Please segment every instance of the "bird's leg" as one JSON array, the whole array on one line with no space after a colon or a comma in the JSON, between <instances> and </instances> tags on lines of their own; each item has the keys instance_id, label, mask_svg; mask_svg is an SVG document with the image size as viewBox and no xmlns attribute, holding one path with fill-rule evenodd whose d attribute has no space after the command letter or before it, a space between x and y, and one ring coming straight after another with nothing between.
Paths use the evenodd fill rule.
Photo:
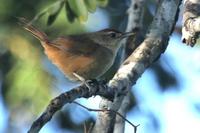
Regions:
<instances>
[{"instance_id":1,"label":"bird's leg","mask_svg":"<svg viewBox=\"0 0 200 133\"><path fill-rule=\"evenodd\" d=\"M92 90L91 86L94 86L94 82L96 85L98 83L96 79L87 80L83 79L85 78L76 73L73 73L73 75L77 78L89 88L89 91L93 91Z\"/></svg>"},{"instance_id":2,"label":"bird's leg","mask_svg":"<svg viewBox=\"0 0 200 133\"><path fill-rule=\"evenodd\" d=\"M93 92L93 94L97 94L95 93L98 92L99 87L102 88L100 87L107 88L107 83L106 85L107 81L105 80L101 80L93 79L85 80L84 77L83 77L76 73L73 73L73 75L79 79L88 89L89 87L89 92Z\"/></svg>"}]
</instances>

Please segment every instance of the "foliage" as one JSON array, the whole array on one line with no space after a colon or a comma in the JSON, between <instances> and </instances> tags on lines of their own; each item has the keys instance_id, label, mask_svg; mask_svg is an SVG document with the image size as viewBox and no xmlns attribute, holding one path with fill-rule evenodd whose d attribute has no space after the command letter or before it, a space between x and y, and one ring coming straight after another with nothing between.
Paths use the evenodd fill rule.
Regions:
<instances>
[{"instance_id":1,"label":"foliage","mask_svg":"<svg viewBox=\"0 0 200 133\"><path fill-rule=\"evenodd\" d=\"M9 69L6 73L3 84L3 95L5 99L5 103L10 111L10 118L13 122L24 123L32 118L32 116L36 116L43 110L45 105L50 101L51 97L51 91L50 86L53 79L51 75L43 70L42 65L42 61L39 54L39 49L33 46L25 39L23 37L16 34L18 32L14 32L14 33L9 35L9 37L3 37L3 42L7 45L0 46L3 48L8 50L4 53L1 53L4 55L9 52L9 59L12 64ZM22 113L24 114L22 119L20 119ZM5 65L7 64L2 64Z\"/></svg>"},{"instance_id":2,"label":"foliage","mask_svg":"<svg viewBox=\"0 0 200 133\"><path fill-rule=\"evenodd\" d=\"M36 21L37 20L41 17L46 14L48 14L48 16L47 25L51 25L56 19L60 12L63 7L65 6L65 11L67 20L71 23L72 23L76 20L78 20L80 22L84 22L87 20L88 16L88 12L94 13L96 10L97 6L104 7L108 4L108 0L59 0L57 1L48 7L46 8L35 16L32 21Z\"/></svg>"}]
</instances>

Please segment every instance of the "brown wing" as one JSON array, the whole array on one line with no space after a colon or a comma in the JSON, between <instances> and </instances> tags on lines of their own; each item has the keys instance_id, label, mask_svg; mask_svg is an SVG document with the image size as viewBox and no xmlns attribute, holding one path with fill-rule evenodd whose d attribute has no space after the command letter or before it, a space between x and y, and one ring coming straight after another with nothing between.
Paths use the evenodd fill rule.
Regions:
<instances>
[{"instance_id":1,"label":"brown wing","mask_svg":"<svg viewBox=\"0 0 200 133\"><path fill-rule=\"evenodd\" d=\"M75 35L77 36L60 37L53 41L52 41L51 45L52 45L60 49L61 50L71 53L78 55L82 55L89 56L92 54L94 54L96 50L100 47L101 47L101 46L97 44L85 37L80 35Z\"/></svg>"}]
</instances>

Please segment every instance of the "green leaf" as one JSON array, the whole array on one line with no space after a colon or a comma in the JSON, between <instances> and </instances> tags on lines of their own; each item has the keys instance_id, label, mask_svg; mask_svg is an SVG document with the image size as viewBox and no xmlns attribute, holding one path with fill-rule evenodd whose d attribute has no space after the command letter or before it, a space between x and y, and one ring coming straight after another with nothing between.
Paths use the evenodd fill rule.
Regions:
<instances>
[{"instance_id":1,"label":"green leaf","mask_svg":"<svg viewBox=\"0 0 200 133\"><path fill-rule=\"evenodd\" d=\"M59 1L55 3L47 9L47 13L49 14L47 24L48 26L52 24L54 22L62 8L64 3L64 1Z\"/></svg>"},{"instance_id":2,"label":"green leaf","mask_svg":"<svg viewBox=\"0 0 200 133\"><path fill-rule=\"evenodd\" d=\"M92 13L96 11L97 3L97 1L95 0L84 0L86 6L88 11Z\"/></svg>"},{"instance_id":3,"label":"green leaf","mask_svg":"<svg viewBox=\"0 0 200 133\"><path fill-rule=\"evenodd\" d=\"M72 10L71 9L67 0L65 3L65 8L66 16L69 22L72 23L73 23L76 17L76 16Z\"/></svg>"},{"instance_id":4,"label":"green leaf","mask_svg":"<svg viewBox=\"0 0 200 133\"><path fill-rule=\"evenodd\" d=\"M88 12L85 4L83 0L68 0L69 4L69 5L71 9L74 13L78 19L78 20L82 22L82 21L86 21L88 17Z\"/></svg>"},{"instance_id":5,"label":"green leaf","mask_svg":"<svg viewBox=\"0 0 200 133\"><path fill-rule=\"evenodd\" d=\"M102 7L106 7L108 4L108 0L97 0L97 5Z\"/></svg>"},{"instance_id":6,"label":"green leaf","mask_svg":"<svg viewBox=\"0 0 200 133\"><path fill-rule=\"evenodd\" d=\"M32 23L36 21L46 14L46 10L44 10L42 11L35 15L35 17L29 22Z\"/></svg>"}]
</instances>

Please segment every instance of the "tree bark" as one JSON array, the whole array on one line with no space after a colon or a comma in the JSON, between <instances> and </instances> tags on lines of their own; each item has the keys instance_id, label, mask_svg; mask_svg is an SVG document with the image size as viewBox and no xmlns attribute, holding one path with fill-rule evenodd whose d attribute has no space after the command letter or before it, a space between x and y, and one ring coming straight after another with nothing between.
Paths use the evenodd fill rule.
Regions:
<instances>
[{"instance_id":1,"label":"tree bark","mask_svg":"<svg viewBox=\"0 0 200 133\"><path fill-rule=\"evenodd\" d=\"M188 44L186 45L190 45L192 47L195 45L196 41L199 37L200 31L200 0L184 0L184 9L183 18L182 35L182 42Z\"/></svg>"}]
</instances>

